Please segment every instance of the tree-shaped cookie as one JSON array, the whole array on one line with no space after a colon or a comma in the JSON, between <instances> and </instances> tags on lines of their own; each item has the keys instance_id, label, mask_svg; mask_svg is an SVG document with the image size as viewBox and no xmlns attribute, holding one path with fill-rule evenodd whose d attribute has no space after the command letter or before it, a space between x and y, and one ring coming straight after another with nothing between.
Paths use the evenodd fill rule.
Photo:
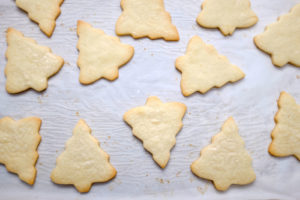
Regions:
<instances>
[{"instance_id":1,"label":"tree-shaped cookie","mask_svg":"<svg viewBox=\"0 0 300 200\"><path fill-rule=\"evenodd\" d=\"M249 184L255 180L256 176L252 167L252 160L250 156L246 150L244 142L238 133L238 128L234 120L230 117L224 124L220 132L212 138L212 143L203 149L200 154L200 158L193 162L191 166L192 172L199 177L210 180L212 180L216 188L217 189L223 191L227 190L231 184L237 184L242 185Z\"/></svg>"},{"instance_id":2,"label":"tree-shaped cookie","mask_svg":"<svg viewBox=\"0 0 300 200\"><path fill-rule=\"evenodd\" d=\"M205 44L200 37L194 36L189 42L187 49L186 54L176 59L175 65L178 70L182 72L181 87L182 92L184 96L188 96L192 94L197 91L205 93L209 90L214 87L220 87L229 82L235 82L241 79L245 76L243 72L236 66L231 64L225 56L218 54L217 50L211 45Z\"/></svg>"},{"instance_id":3,"label":"tree-shaped cookie","mask_svg":"<svg viewBox=\"0 0 300 200\"><path fill-rule=\"evenodd\" d=\"M182 103L174 102L163 103L156 97L152 96L147 99L146 105L134 108L126 112L123 117L125 122L127 122L132 128L133 135L140 139L143 143L144 148L152 154L153 158L158 165L163 168L166 166L170 157L170 151L176 143L176 139L175 137L182 127L182 119L184 115L186 110L186 106Z\"/></svg>"},{"instance_id":4,"label":"tree-shaped cookie","mask_svg":"<svg viewBox=\"0 0 300 200\"><path fill-rule=\"evenodd\" d=\"M34 184L36 176L36 170L35 166L38 156L37 148L40 142L41 138L39 132L41 124L41 119L34 117L30 117L26 118L16 121L9 117L5 117L0 120L0 163L4 164L9 172L18 174L19 178L30 185Z\"/></svg>"},{"instance_id":5,"label":"tree-shaped cookie","mask_svg":"<svg viewBox=\"0 0 300 200\"><path fill-rule=\"evenodd\" d=\"M246 28L251 26L255 24L258 20L257 16L251 9L249 0L204 0L202 6L202 10L198 16L197 19L198 24L206 28L217 28L226 36L232 34L236 28Z\"/></svg>"},{"instance_id":6,"label":"tree-shaped cookie","mask_svg":"<svg viewBox=\"0 0 300 200\"><path fill-rule=\"evenodd\" d=\"M264 32L254 37L254 41L257 47L263 51L271 55L272 61L273 64L279 67L281 67L288 63L290 63L298 67L300 67L300 23L300 4L298 4L294 7L293 7L289 13L279 17L277 22L273 23L266 27Z\"/></svg>"},{"instance_id":7,"label":"tree-shaped cookie","mask_svg":"<svg viewBox=\"0 0 300 200\"><path fill-rule=\"evenodd\" d=\"M100 148L99 143L91 134L91 130L85 122L84 120L79 120L73 131L73 136L68 140L66 144L65 151L57 158L56 165L55 169L52 171L51 176L52 181L58 184L73 184L79 192L87 192L90 190L92 183L99 182L105 182L111 179L116 176L116 171L114 167L110 164L109 159L109 155Z\"/></svg>"},{"instance_id":8,"label":"tree-shaped cookie","mask_svg":"<svg viewBox=\"0 0 300 200\"><path fill-rule=\"evenodd\" d=\"M179 35L176 27L172 24L170 15L165 9L163 0L121 0L121 5L123 12L119 18L116 24L116 33L119 35L130 35L135 38L148 37L151 39L155 39L162 38L166 40L176 41L179 40Z\"/></svg>"},{"instance_id":9,"label":"tree-shaped cookie","mask_svg":"<svg viewBox=\"0 0 300 200\"><path fill-rule=\"evenodd\" d=\"M37 91L42 91L46 89L48 84L47 79L59 71L62 66L64 62L62 58L58 56L54 55L48 47L38 45L33 39L25 37L22 33L12 28L8 28L7 33L7 39L8 47L6 53L7 62L5 70L5 74L7 78L6 83L6 88L9 93L18 93L26 90L32 88Z\"/></svg>"},{"instance_id":10,"label":"tree-shaped cookie","mask_svg":"<svg viewBox=\"0 0 300 200\"><path fill-rule=\"evenodd\" d=\"M278 102L278 107L279 109L275 117L276 126L273 130L271 135L273 139L269 147L269 151L272 155L280 157L288 156L293 155L300 161L300 105L297 105L295 100L292 96L285 92L281 92Z\"/></svg>"},{"instance_id":11,"label":"tree-shaped cookie","mask_svg":"<svg viewBox=\"0 0 300 200\"><path fill-rule=\"evenodd\" d=\"M35 22L39 24L40 29L50 38L54 30L56 24L55 21L58 16L59 16L60 12L60 6L63 2L65 0L16 0L16 5L23 10L28 13L29 18Z\"/></svg>"},{"instance_id":12,"label":"tree-shaped cookie","mask_svg":"<svg viewBox=\"0 0 300 200\"><path fill-rule=\"evenodd\" d=\"M121 43L119 38L107 35L103 31L99 29L94 28L89 24L82 21L78 21L77 27L77 31L79 38L77 46L79 52L80 50L77 64L80 68L80 77L79 79L82 84L89 84L94 82L101 78L105 78L112 81L118 78L118 68L127 63L132 57L134 53L134 48L129 45Z\"/></svg>"}]
</instances>

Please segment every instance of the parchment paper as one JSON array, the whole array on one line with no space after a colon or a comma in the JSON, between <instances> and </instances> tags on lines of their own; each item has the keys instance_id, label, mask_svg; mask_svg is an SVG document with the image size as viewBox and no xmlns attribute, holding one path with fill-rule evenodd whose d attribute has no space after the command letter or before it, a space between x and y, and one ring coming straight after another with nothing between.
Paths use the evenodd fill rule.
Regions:
<instances>
[{"instance_id":1,"label":"parchment paper","mask_svg":"<svg viewBox=\"0 0 300 200\"><path fill-rule=\"evenodd\" d=\"M0 199L44 199L48 200L75 199L194 199L300 199L300 163L294 157L278 158L270 156L267 150L271 140L270 134L274 126L274 116L277 111L277 100L281 91L288 91L300 104L300 69L290 65L280 68L273 66L270 57L256 48L252 38L257 34L263 32L265 26L275 21L277 17L288 12L299 0L251 0L252 8L259 18L258 24L250 28L236 30L232 36L225 37L216 29L208 30L197 25L196 20L202 1L196 0L165 0L165 6L172 16L172 22L177 26L180 36L180 42L167 42L163 40L135 39L128 36L121 37L121 41L134 46L135 52L133 59L119 71L119 78L113 82L102 80L87 86L81 85L78 80L79 72L76 62L78 55L76 47L77 40L76 25L78 19L83 20L111 35L115 35L115 23L121 12L119 0L66 0L61 7L62 11L53 35L49 40L39 29L38 25L29 20L26 13L17 8L14 0L0 0L0 117L9 116L18 119L30 116L36 116L42 118L42 126L40 132L42 139L38 149L37 176L34 186L30 186L24 183L14 174L8 173L3 165L0 165ZM229 116L233 116L239 127L239 132L246 143L246 147L253 159L253 165L257 178L254 183L246 186L233 186L226 192L218 192L210 182L196 177L190 172L190 165L199 155L201 149L210 144L212 136L218 133L223 123ZM84 119L92 129L92 133L100 142L102 147L111 157L111 162L118 171L116 178L107 183L93 185L89 193L80 195L73 186L63 186L52 183L49 177L57 157L64 149L65 142L71 137L73 128L80 118ZM40 94L32 90L16 95L9 95L5 90L4 68L6 64L5 54L6 46L5 32L8 27L13 27L36 40L39 44L49 46L55 54L62 56L66 63L59 73L49 80L48 89ZM156 95L163 101L176 101L185 103L188 109L183 121L184 127L177 137L177 142L171 153L171 159L165 169L160 169L152 159L151 155L145 151L140 141L132 135L131 129L123 122L122 117L127 110L144 104L149 95ZM184 54L189 39L197 34L206 42L215 46L217 50L245 72L246 78L234 84L229 84L219 89L214 89L203 95L198 93L186 98L182 95L180 89L181 74L174 67L175 58Z\"/></svg>"}]
</instances>

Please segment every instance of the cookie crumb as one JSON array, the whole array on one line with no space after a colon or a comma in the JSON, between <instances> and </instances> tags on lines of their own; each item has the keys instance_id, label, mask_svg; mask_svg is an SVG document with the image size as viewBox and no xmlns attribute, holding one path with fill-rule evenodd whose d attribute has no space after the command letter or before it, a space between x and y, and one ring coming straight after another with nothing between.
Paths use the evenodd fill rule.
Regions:
<instances>
[{"instance_id":1,"label":"cookie crumb","mask_svg":"<svg viewBox=\"0 0 300 200\"><path fill-rule=\"evenodd\" d=\"M41 104L42 104L42 101L40 97L37 97L38 103Z\"/></svg>"},{"instance_id":2,"label":"cookie crumb","mask_svg":"<svg viewBox=\"0 0 300 200\"><path fill-rule=\"evenodd\" d=\"M206 190L207 192L208 187L208 183L206 183L203 188L199 186L198 185L197 189L201 194L205 194Z\"/></svg>"}]
</instances>

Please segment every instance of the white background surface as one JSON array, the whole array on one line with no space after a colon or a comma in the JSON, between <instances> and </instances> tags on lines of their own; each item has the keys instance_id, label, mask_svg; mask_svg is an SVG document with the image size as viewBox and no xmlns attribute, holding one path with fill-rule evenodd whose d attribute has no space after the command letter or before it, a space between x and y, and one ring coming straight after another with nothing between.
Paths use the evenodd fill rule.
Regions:
<instances>
[{"instance_id":1,"label":"white background surface","mask_svg":"<svg viewBox=\"0 0 300 200\"><path fill-rule=\"evenodd\" d=\"M277 111L277 100L281 91L288 91L300 104L300 69L290 65L280 69L272 65L270 57L257 49L252 40L256 34L263 32L265 26L275 21L277 17L289 11L299 0L252 0L252 8L260 19L254 27L242 30L236 30L232 36L225 37L217 30L207 30L197 25L195 20L199 12L202 1L196 0L165 0L165 6L172 16L172 22L176 25L180 35L180 42L167 42L163 40L135 39L128 36L121 37L121 41L134 46L135 52L133 59L119 71L119 78L112 82L101 80L85 87L78 82L79 72L76 62L78 55L76 48L77 39L75 22L79 19L87 22L111 35L115 35L115 23L121 12L119 0L65 0L61 7L62 12L53 35L49 40L39 29L38 25L29 20L26 14L17 8L14 0L0 0L0 117L9 116L18 119L30 116L38 116L43 120L40 132L42 140L38 150L40 156L37 163L37 178L33 187L24 183L14 174L8 173L3 165L0 165L0 199L131 199L135 198L146 199L158 198L167 199L248 199L300 199L300 163L294 157L276 158L269 155L267 150L271 140L270 134L274 126L273 116ZM210 182L196 177L190 172L190 165L199 155L200 150L210 143L211 137L219 131L223 123L229 116L233 116L239 126L240 134L245 141L246 147L253 159L253 165L257 178L255 182L246 186L232 186L227 192L218 192ZM93 185L89 193L80 195L73 186L63 186L52 183L49 177L55 165L56 157L63 151L65 143L72 135L72 129L80 118L84 119L92 129L92 133L100 142L102 147L111 157L111 162L118 171L116 178L107 183ZM30 90L17 95L9 95L5 90L4 68L6 63L5 54L6 47L5 32L8 27L13 27L36 40L39 44L49 46L55 54L62 56L66 63L59 73L49 80L48 90L40 93ZM162 169L157 166L149 153L144 150L140 141L132 136L131 129L122 121L122 115L131 108L143 105L149 95L156 95L163 101L177 101L185 103L188 109L183 121L184 127L177 137L177 142L171 153L171 158L166 168ZM188 41L194 35L198 35L206 42L215 46L218 51L243 70L247 77L234 84L229 84L219 89L213 89L204 95L197 93L189 97L184 97L180 90L180 74L174 67L175 58L184 54Z\"/></svg>"}]
</instances>

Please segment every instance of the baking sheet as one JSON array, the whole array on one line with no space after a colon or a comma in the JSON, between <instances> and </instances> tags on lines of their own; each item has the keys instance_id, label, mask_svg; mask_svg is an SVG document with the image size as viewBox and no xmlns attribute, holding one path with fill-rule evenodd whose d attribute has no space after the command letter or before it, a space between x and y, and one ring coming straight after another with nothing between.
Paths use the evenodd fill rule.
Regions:
<instances>
[{"instance_id":1,"label":"baking sheet","mask_svg":"<svg viewBox=\"0 0 300 200\"><path fill-rule=\"evenodd\" d=\"M235 31L233 36L225 37L217 30L210 30L199 27L195 21L200 10L201 0L165 0L165 7L171 14L173 23L177 26L180 36L180 42L167 42L163 40L135 39L126 36L121 38L122 42L133 45L135 52L133 59L119 71L119 78L113 82L102 80L87 86L81 85L78 80L79 70L76 64L78 53L76 49L77 38L76 31L76 21L79 19L87 22L111 35L115 35L114 29L115 23L121 12L119 0L66 0L61 7L62 12L53 35L50 39L41 32L36 24L30 21L25 13L17 8L14 0L0 0L0 117L9 116L18 119L30 116L38 116L43 120L40 132L42 140L38 150L40 156L36 166L38 174L34 186L30 186L20 181L16 175L7 172L4 166L0 164L0 199L134 199L151 199L155 198L168 199L300 199L300 163L294 157L274 158L268 154L267 149L270 142L270 133L274 126L273 116L277 111L277 100L281 91L288 91L300 104L300 70L290 65L281 68L273 67L269 56L258 50L253 43L253 37L264 30L265 26L275 21L277 17L289 11L299 0L252 0L252 7L259 18L258 24L250 28ZM239 127L240 134L245 141L246 147L253 159L253 165L257 178L255 182L246 186L232 186L227 192L218 192L209 181L197 178L190 172L190 165L199 155L200 150L210 143L211 137L216 134L229 116L233 116ZM49 177L55 165L56 157L63 151L65 143L72 135L72 130L80 118L84 119L92 129L92 133L100 142L102 147L111 157L111 162L118 171L116 178L104 184L94 184L88 194L80 194L71 186L63 186L52 183ZM39 44L49 46L55 54L62 56L66 63L59 73L49 80L48 90L40 93L30 90L17 95L10 95L5 90L5 78L4 74L6 45L5 32L8 27L16 28L27 36L35 39ZM185 103L188 109L183 121L184 127L177 137L177 142L171 153L171 159L165 169L160 169L152 159L151 155L143 149L141 142L132 135L131 130L122 120L122 115L131 108L143 105L149 95L156 95L163 101L177 101ZM182 95L180 89L180 74L174 67L175 58L184 54L189 39L197 34L206 42L215 46L218 51L243 70L247 77L234 84L229 84L219 89L213 89L204 95L198 93L186 98Z\"/></svg>"}]
</instances>

